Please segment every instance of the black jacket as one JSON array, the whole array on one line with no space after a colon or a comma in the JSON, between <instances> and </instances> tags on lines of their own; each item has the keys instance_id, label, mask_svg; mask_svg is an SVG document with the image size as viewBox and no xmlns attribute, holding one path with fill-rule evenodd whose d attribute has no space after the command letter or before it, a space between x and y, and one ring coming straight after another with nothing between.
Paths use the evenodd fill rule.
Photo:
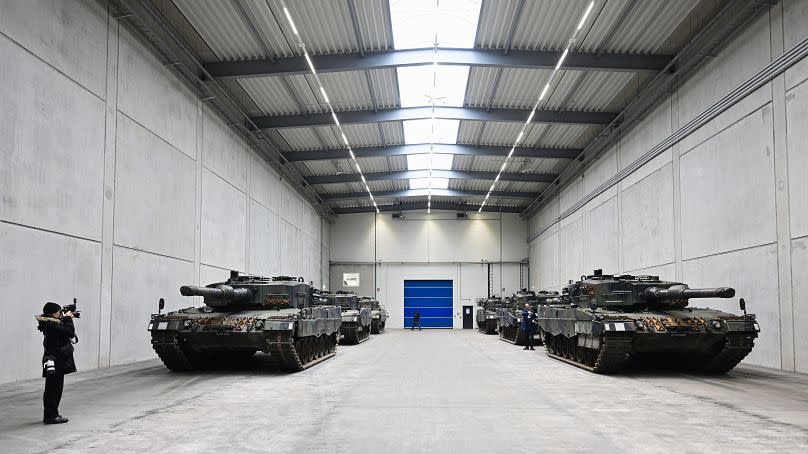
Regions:
<instances>
[{"instance_id":1,"label":"black jacket","mask_svg":"<svg viewBox=\"0 0 808 454\"><path fill-rule=\"evenodd\" d=\"M76 368L73 356L72 340L75 336L75 330L72 318L66 317L61 319L45 316L39 316L35 318L38 322L38 329L43 333L44 337L43 345L45 354L55 357L55 361L56 373L62 375L76 372Z\"/></svg>"}]
</instances>

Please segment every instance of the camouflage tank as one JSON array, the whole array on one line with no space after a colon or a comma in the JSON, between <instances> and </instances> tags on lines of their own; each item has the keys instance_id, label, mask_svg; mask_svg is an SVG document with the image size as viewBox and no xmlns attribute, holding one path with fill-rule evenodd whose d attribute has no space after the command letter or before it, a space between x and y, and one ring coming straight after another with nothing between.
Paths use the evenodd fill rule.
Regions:
<instances>
[{"instance_id":1,"label":"camouflage tank","mask_svg":"<svg viewBox=\"0 0 808 454\"><path fill-rule=\"evenodd\" d=\"M356 294L342 291L334 293L329 293L323 294L323 297L328 300L328 304L340 307L342 311L340 333L342 337L340 343L347 344L358 344L369 339L371 327L372 318L370 309L361 307L359 303L359 299Z\"/></svg>"},{"instance_id":2,"label":"camouflage tank","mask_svg":"<svg viewBox=\"0 0 808 454\"><path fill-rule=\"evenodd\" d=\"M690 307L689 300L696 298L732 298L735 294L734 289L726 287L718 288L692 289L682 283L662 281L656 276L604 275L596 269L594 275L586 276L566 287L560 303L539 307L538 322L542 329L547 352L549 356L596 373L611 373L621 370L630 359L639 363L658 362L684 369L715 373L727 372L737 365L752 349L760 329L754 315L746 313L744 299L739 300L744 314L740 316L716 310Z\"/></svg>"},{"instance_id":3,"label":"camouflage tank","mask_svg":"<svg viewBox=\"0 0 808 454\"><path fill-rule=\"evenodd\" d=\"M371 334L379 334L384 331L388 314L387 310L383 307L380 304L374 297L362 297L360 301L361 307L370 309L372 318L371 323Z\"/></svg>"},{"instance_id":4,"label":"camouflage tank","mask_svg":"<svg viewBox=\"0 0 808 454\"><path fill-rule=\"evenodd\" d=\"M479 331L486 334L496 334L498 322L497 310L506 307L506 301L497 296L491 296L490 298L484 299L478 299L477 304L478 308L475 315L477 326Z\"/></svg>"},{"instance_id":5,"label":"camouflage tank","mask_svg":"<svg viewBox=\"0 0 808 454\"><path fill-rule=\"evenodd\" d=\"M503 307L497 310L498 331L500 339L519 345L525 345L525 333L522 327L522 311L526 303L529 304L535 313L538 314L538 307L560 297L558 292L541 291L537 293L523 289L507 300L507 304ZM541 342L541 336L538 327L534 327L534 340Z\"/></svg>"},{"instance_id":6,"label":"camouflage tank","mask_svg":"<svg viewBox=\"0 0 808 454\"><path fill-rule=\"evenodd\" d=\"M269 355L269 364L281 370L300 371L336 355L341 317L340 308L335 306L317 306L312 302L320 297L317 290L298 279L283 276L271 278L241 275L232 271L227 282L211 284L205 287L183 286L179 292L184 296L204 296L204 306L187 308L164 314L153 314L148 327L153 348L165 365L172 371L182 371L202 368L214 368L226 362L249 358L259 351ZM165 306L161 298L160 311Z\"/></svg>"}]
</instances>

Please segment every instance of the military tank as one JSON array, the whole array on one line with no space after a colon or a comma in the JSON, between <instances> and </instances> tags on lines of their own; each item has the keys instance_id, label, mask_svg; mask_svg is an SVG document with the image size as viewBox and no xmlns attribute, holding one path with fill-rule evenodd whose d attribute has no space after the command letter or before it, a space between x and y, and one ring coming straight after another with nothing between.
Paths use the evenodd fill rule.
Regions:
<instances>
[{"instance_id":1,"label":"military tank","mask_svg":"<svg viewBox=\"0 0 808 454\"><path fill-rule=\"evenodd\" d=\"M369 339L371 328L372 318L370 309L362 307L359 303L359 299L356 294L343 291L338 291L335 293L326 293L322 296L327 300L329 305L337 306L341 308L341 319L342 321L340 329L341 338L340 343L353 345L361 343Z\"/></svg>"},{"instance_id":2,"label":"military tank","mask_svg":"<svg viewBox=\"0 0 808 454\"><path fill-rule=\"evenodd\" d=\"M300 371L335 356L341 321L341 311L338 306L313 305L313 300L319 298L317 290L300 279L283 276L270 278L244 275L232 271L230 277L226 282L211 284L204 287L182 286L179 292L184 296L200 296L204 298L204 306L188 308L162 314L164 303L161 298L158 314L153 314L148 326L153 348L168 369L175 371L214 368L234 360L250 358L259 351L269 355L269 365L287 371Z\"/></svg>"},{"instance_id":3,"label":"military tank","mask_svg":"<svg viewBox=\"0 0 808 454\"><path fill-rule=\"evenodd\" d=\"M371 334L379 334L384 331L388 314L387 310L383 307L380 304L374 297L362 297L360 301L361 307L368 308L371 312Z\"/></svg>"},{"instance_id":4,"label":"military tank","mask_svg":"<svg viewBox=\"0 0 808 454\"><path fill-rule=\"evenodd\" d=\"M743 315L736 315L716 310L691 307L688 300L699 298L733 298L735 290L729 287L693 289L682 283L659 280L659 276L604 275L600 269L565 287L560 303L539 307L538 321L543 333L547 354L552 357L596 373L612 373L622 370L630 359L639 363L661 362L683 369L714 373L722 373L731 370L751 351L760 330L754 314L747 314L744 299L739 300Z\"/></svg>"},{"instance_id":5,"label":"military tank","mask_svg":"<svg viewBox=\"0 0 808 454\"><path fill-rule=\"evenodd\" d=\"M492 296L488 298L482 298L477 301L477 306L478 306L475 317L477 325L479 331L486 334L496 334L498 321L497 310L506 307L506 301L497 296Z\"/></svg>"},{"instance_id":6,"label":"military tank","mask_svg":"<svg viewBox=\"0 0 808 454\"><path fill-rule=\"evenodd\" d=\"M497 310L497 329L500 339L518 345L525 345L525 333L522 327L522 311L526 303L529 304L533 311L538 314L537 310L540 305L545 304L559 297L558 292L543 291L536 292L523 289L508 299L505 306ZM534 340L541 342L540 330L536 326L533 331L534 335Z\"/></svg>"}]
</instances>

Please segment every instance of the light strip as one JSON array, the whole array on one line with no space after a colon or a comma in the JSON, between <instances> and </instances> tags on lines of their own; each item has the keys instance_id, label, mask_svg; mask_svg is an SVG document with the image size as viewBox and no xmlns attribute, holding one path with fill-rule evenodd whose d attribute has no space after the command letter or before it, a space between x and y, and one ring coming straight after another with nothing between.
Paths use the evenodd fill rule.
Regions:
<instances>
[{"instance_id":1,"label":"light strip","mask_svg":"<svg viewBox=\"0 0 808 454\"><path fill-rule=\"evenodd\" d=\"M596 2L593 0L589 4L578 25L569 40L568 43L548 79L548 80L541 92L536 103L531 111L527 120L523 125L510 151L495 178L484 200L478 210L479 214L482 210L495 187L513 154L515 148L522 139L528 125L530 125L535 113L536 109L547 93L554 77L561 67L568 54L571 47L576 41L577 34L583 27Z\"/></svg>"},{"instance_id":2,"label":"light strip","mask_svg":"<svg viewBox=\"0 0 808 454\"><path fill-rule=\"evenodd\" d=\"M312 61L300 36L284 0L281 0L281 4L288 22L298 40L298 45L303 51L304 55L309 67L319 86L322 95L330 111L336 127L337 127L348 151L351 159L364 184L373 205L377 213L381 212L369 187L366 179L363 173L340 122L321 81L320 80Z\"/></svg>"}]
</instances>

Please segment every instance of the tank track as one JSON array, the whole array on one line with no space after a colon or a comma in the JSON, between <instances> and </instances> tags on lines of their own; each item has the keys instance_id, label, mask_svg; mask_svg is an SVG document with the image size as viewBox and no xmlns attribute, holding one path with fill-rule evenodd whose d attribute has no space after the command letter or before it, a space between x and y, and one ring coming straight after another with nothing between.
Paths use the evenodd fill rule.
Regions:
<instances>
[{"instance_id":1,"label":"tank track","mask_svg":"<svg viewBox=\"0 0 808 454\"><path fill-rule=\"evenodd\" d=\"M343 340L341 343L348 345L356 345L366 341L370 338L370 329L364 329L361 331L355 328L351 327L343 327Z\"/></svg>"},{"instance_id":2,"label":"tank track","mask_svg":"<svg viewBox=\"0 0 808 454\"><path fill-rule=\"evenodd\" d=\"M293 372L301 371L335 356L337 348L336 334L296 338L289 332L275 332L268 335L267 346L271 365L278 369Z\"/></svg>"},{"instance_id":3,"label":"tank track","mask_svg":"<svg viewBox=\"0 0 808 454\"><path fill-rule=\"evenodd\" d=\"M702 372L713 373L725 373L731 370L750 353L754 345L754 337L744 334L731 334L726 336L725 342L723 348L714 356L706 360L697 370Z\"/></svg>"},{"instance_id":4,"label":"tank track","mask_svg":"<svg viewBox=\"0 0 808 454\"><path fill-rule=\"evenodd\" d=\"M496 323L490 323L496 321L494 320L489 321L485 321L477 324L477 328L481 333L488 334L497 334Z\"/></svg>"},{"instance_id":5,"label":"tank track","mask_svg":"<svg viewBox=\"0 0 808 454\"><path fill-rule=\"evenodd\" d=\"M600 348L596 349L577 346L577 336L567 338L562 335L545 338L545 346L548 356L594 373L603 374L613 373L620 370L626 365L631 348L632 340L630 335L620 336L602 336L600 340Z\"/></svg>"},{"instance_id":6,"label":"tank track","mask_svg":"<svg viewBox=\"0 0 808 454\"><path fill-rule=\"evenodd\" d=\"M504 341L520 346L525 345L525 341L524 334L518 327L514 326L507 326L505 327L500 327L499 332L499 338Z\"/></svg>"},{"instance_id":7,"label":"tank track","mask_svg":"<svg viewBox=\"0 0 808 454\"><path fill-rule=\"evenodd\" d=\"M156 339L152 339L152 347L166 367L173 372L189 371L194 369L193 365L190 360L179 347L176 337L168 337L170 338Z\"/></svg>"},{"instance_id":8,"label":"tank track","mask_svg":"<svg viewBox=\"0 0 808 454\"><path fill-rule=\"evenodd\" d=\"M371 328L370 333L373 334L379 334L384 331L384 329L385 323L383 323L379 320L373 320L371 324Z\"/></svg>"}]
</instances>

